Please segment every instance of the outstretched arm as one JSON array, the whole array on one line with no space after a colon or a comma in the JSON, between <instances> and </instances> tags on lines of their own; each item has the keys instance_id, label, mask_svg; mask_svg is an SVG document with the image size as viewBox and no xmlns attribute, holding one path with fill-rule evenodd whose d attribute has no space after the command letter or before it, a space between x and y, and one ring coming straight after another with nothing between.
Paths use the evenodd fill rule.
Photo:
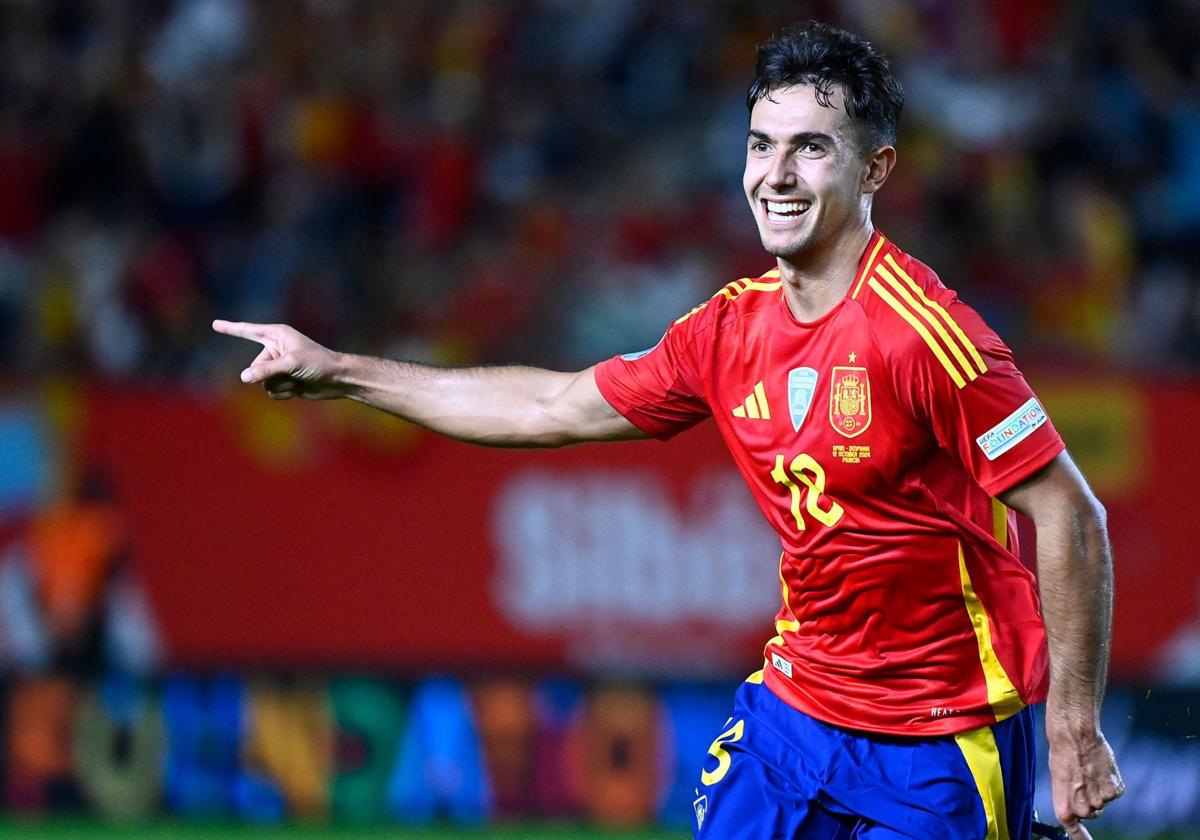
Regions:
<instances>
[{"instance_id":1,"label":"outstretched arm","mask_svg":"<svg viewBox=\"0 0 1200 840\"><path fill-rule=\"evenodd\" d=\"M458 440L495 447L553 447L578 442L645 438L644 434L621 415L601 396L591 368L573 374L526 367L443 368L341 353L325 348L289 326L216 321L212 328L218 332L259 342L264 348L240 376L245 383L261 382L272 399L287 399L297 396L308 399L348 398L359 401Z\"/></svg>"},{"instance_id":2,"label":"outstretched arm","mask_svg":"<svg viewBox=\"0 0 1200 840\"><path fill-rule=\"evenodd\" d=\"M1105 804L1123 794L1124 786L1112 751L1100 729L1100 710L1105 686L1110 645L1113 590L1113 571L1104 510L1065 451L1037 474L1002 495L1002 502L1032 518L1036 528L1039 585L1050 653L1050 690L1046 711L1046 728L1050 751L1049 760L1056 816L1074 840L1090 840L1090 835L1079 821L1096 815Z\"/></svg>"}]
</instances>

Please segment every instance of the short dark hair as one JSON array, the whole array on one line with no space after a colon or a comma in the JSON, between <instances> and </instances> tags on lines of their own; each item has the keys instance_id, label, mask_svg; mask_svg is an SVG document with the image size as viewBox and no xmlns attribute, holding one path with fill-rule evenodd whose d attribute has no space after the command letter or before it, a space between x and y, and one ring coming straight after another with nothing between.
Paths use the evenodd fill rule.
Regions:
<instances>
[{"instance_id":1,"label":"short dark hair","mask_svg":"<svg viewBox=\"0 0 1200 840\"><path fill-rule=\"evenodd\" d=\"M844 30L816 21L808 21L786 27L758 46L755 77L747 93L747 107L752 110L756 102L771 95L775 91L798 85L812 85L819 105L830 107L830 97L836 85L841 89L847 114L855 125L861 150L866 154L881 146L895 144L897 123L904 104L904 92L887 58L870 43Z\"/></svg>"}]
</instances>

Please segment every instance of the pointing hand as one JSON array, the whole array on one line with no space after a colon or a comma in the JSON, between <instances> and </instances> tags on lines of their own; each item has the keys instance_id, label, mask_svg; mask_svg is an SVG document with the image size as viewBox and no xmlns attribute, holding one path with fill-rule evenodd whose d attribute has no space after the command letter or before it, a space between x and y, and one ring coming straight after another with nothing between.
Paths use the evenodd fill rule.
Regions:
<instances>
[{"instance_id":1,"label":"pointing hand","mask_svg":"<svg viewBox=\"0 0 1200 840\"><path fill-rule=\"evenodd\" d=\"M217 332L257 342L263 346L261 352L241 374L242 381L248 383L261 382L264 388L273 399L289 399L294 396L310 399L330 399L345 396L346 390L337 380L336 376L342 356L315 342L288 325L278 324L261 324L215 320L211 326Z\"/></svg>"}]
</instances>

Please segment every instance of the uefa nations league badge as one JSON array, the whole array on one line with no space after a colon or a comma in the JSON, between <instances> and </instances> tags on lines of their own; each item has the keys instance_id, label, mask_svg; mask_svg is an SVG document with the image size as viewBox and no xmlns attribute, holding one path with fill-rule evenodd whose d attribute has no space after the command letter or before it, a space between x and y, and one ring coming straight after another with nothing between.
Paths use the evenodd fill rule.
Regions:
<instances>
[{"instance_id":1,"label":"uefa nations league badge","mask_svg":"<svg viewBox=\"0 0 1200 840\"><path fill-rule=\"evenodd\" d=\"M788 403L794 430L798 432L805 420L812 403L818 377L817 371L810 367L800 367L791 370L788 375Z\"/></svg>"}]
</instances>

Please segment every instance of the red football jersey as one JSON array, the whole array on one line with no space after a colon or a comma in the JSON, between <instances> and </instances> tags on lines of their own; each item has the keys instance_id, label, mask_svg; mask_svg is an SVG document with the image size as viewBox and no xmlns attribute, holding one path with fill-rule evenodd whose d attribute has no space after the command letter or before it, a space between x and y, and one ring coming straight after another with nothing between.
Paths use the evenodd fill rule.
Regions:
<instances>
[{"instance_id":1,"label":"red football jersey","mask_svg":"<svg viewBox=\"0 0 1200 840\"><path fill-rule=\"evenodd\" d=\"M850 728L896 734L940 735L987 726L1045 698L1048 679L1045 633L1033 576L1018 559L1011 512L992 498L1048 464L1065 446L1013 361L1010 349L925 266L875 232L845 298L812 323L797 322L785 302L778 271L732 283L672 325L652 350L608 360L596 368L596 381L604 397L639 429L664 440L712 414L757 503L781 538L780 578L783 601L758 679L791 705L820 720Z\"/></svg>"}]
</instances>

